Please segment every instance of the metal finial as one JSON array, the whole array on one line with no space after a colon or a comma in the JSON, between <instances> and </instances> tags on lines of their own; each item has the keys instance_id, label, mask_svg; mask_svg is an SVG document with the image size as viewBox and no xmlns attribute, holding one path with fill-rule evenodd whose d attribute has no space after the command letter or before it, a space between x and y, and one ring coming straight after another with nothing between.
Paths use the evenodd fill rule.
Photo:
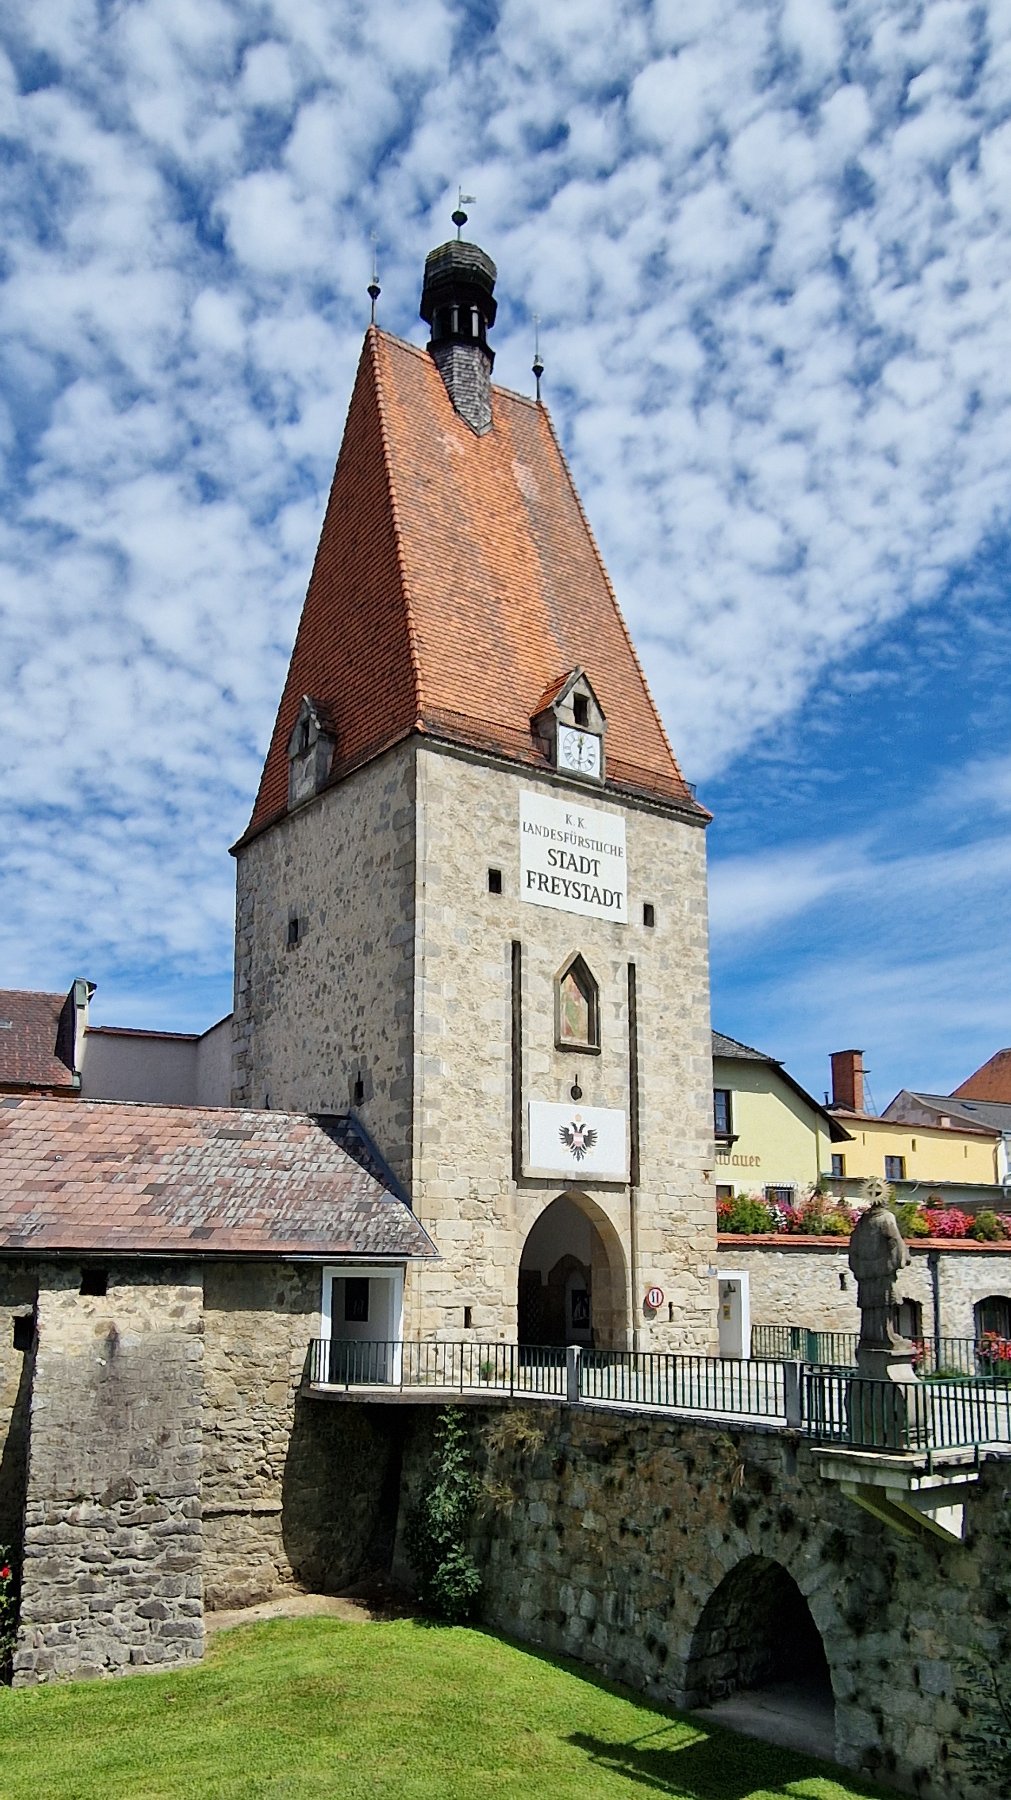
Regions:
<instances>
[{"instance_id":1,"label":"metal finial","mask_svg":"<svg viewBox=\"0 0 1011 1800\"><path fill-rule=\"evenodd\" d=\"M544 370L544 366L539 349L539 333L540 315L534 315L533 319L535 330L535 342L534 359L532 367L536 384L536 398L539 403L541 398L540 385Z\"/></svg>"},{"instance_id":2,"label":"metal finial","mask_svg":"<svg viewBox=\"0 0 1011 1800\"><path fill-rule=\"evenodd\" d=\"M374 230L370 235L373 247L372 270L371 280L367 289L371 302L371 322L375 324L376 312L376 303L381 293L381 288L378 281L377 268L377 235Z\"/></svg>"},{"instance_id":3,"label":"metal finial","mask_svg":"<svg viewBox=\"0 0 1011 1800\"><path fill-rule=\"evenodd\" d=\"M468 221L468 215L464 210L464 206L476 204L476 196L463 193L462 188L458 188L458 206L451 216L453 222L457 228L457 238L460 239L463 227Z\"/></svg>"}]
</instances>

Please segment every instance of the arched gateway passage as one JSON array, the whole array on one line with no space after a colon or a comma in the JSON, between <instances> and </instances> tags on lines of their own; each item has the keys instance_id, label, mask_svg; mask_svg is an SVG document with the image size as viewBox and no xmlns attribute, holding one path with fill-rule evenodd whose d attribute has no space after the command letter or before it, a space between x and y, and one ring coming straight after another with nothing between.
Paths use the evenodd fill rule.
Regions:
<instances>
[{"instance_id":1,"label":"arched gateway passage","mask_svg":"<svg viewBox=\"0 0 1011 1800\"><path fill-rule=\"evenodd\" d=\"M821 1638L800 1588L782 1565L767 1557L746 1557L720 1583L704 1607L694 1634L685 1683L687 1705L710 1709L735 1728L758 1737L832 1756L834 1743L834 1701L828 1664Z\"/></svg>"},{"instance_id":2,"label":"arched gateway passage","mask_svg":"<svg viewBox=\"0 0 1011 1800\"><path fill-rule=\"evenodd\" d=\"M567 1193L552 1201L537 1218L524 1243L518 1275L518 1332L520 1344L558 1346L573 1344L610 1349L626 1346L625 1260L617 1235L601 1209L583 1195Z\"/></svg>"}]
</instances>

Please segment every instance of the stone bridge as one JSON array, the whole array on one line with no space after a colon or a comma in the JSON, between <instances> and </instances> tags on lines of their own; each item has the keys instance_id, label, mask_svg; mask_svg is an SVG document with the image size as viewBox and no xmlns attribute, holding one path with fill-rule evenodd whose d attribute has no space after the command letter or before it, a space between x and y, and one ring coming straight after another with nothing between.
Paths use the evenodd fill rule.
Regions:
<instances>
[{"instance_id":1,"label":"stone bridge","mask_svg":"<svg viewBox=\"0 0 1011 1800\"><path fill-rule=\"evenodd\" d=\"M701 1708L741 1690L778 1689L777 1705L822 1718L837 1760L878 1780L936 1800L979 1800L983 1791L970 1766L971 1670L1008 1664L1011 1462L999 1454L984 1458L965 1499L965 1541L896 1531L861 1508L822 1473L822 1450L775 1425L686 1419L544 1399L465 1408L485 1495L472 1542L484 1577L483 1618L496 1629L551 1652L567 1654L663 1702ZM404 1523L431 1453L435 1406L356 1399L311 1405L322 1412L347 1416L357 1454L349 1512L377 1545L375 1522L384 1516L393 1574L409 1575L402 1547ZM371 1453L362 1460L364 1427Z\"/></svg>"},{"instance_id":2,"label":"stone bridge","mask_svg":"<svg viewBox=\"0 0 1011 1800\"><path fill-rule=\"evenodd\" d=\"M778 1681L789 1695L813 1671L838 1760L933 1800L977 1800L985 1791L970 1769L974 1672L1011 1668L1011 1468L1006 1445L965 1451L965 1407L958 1407L947 1470L938 1450L874 1459L844 1483L855 1452L813 1440L790 1424L786 1371L711 1369L702 1358L631 1364L590 1359L573 1402L566 1367L510 1363L515 1392L490 1395L483 1351L464 1407L486 1498L473 1528L488 1623L549 1651L564 1652L665 1702L694 1705ZM14 1680L25 1683L195 1660L202 1648L204 1608L252 1604L293 1584L335 1593L368 1572L405 1573L404 1522L423 1477L444 1392L358 1391L314 1380L309 1343L319 1306L318 1270L222 1265L200 1271L166 1266L122 1272L106 1299L80 1295L80 1270L59 1265L41 1285L31 1269L12 1269L0 1302L0 1543L21 1554L21 1617ZM959 1483L959 1530L918 1529L897 1497L871 1512L844 1490L880 1487L884 1470L910 1484ZM605 1403L586 1389L609 1371L640 1384ZM651 1410L644 1408L646 1368L675 1384ZM674 1392L679 1403L722 1407L722 1418L664 1410ZM987 1432L1002 1398L988 1389L981 1400Z\"/></svg>"}]
</instances>

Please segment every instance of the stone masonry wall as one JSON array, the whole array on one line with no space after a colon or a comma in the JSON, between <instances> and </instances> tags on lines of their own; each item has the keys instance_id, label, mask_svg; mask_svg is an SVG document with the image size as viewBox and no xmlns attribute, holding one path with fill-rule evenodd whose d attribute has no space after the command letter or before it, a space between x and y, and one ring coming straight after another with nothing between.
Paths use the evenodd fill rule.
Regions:
<instances>
[{"instance_id":1,"label":"stone masonry wall","mask_svg":"<svg viewBox=\"0 0 1011 1800\"><path fill-rule=\"evenodd\" d=\"M235 1263L207 1266L205 1276L203 1517L205 1593L208 1608L251 1605L296 1582L317 1590L334 1591L353 1580L368 1562L373 1536L381 1526L381 1497L397 1444L382 1419L371 1425L360 1408L352 1408L354 1420L339 1422L334 1407L298 1395L310 1339L319 1332L322 1271L317 1267Z\"/></svg>"},{"instance_id":2,"label":"stone masonry wall","mask_svg":"<svg viewBox=\"0 0 1011 1800\"><path fill-rule=\"evenodd\" d=\"M38 1341L32 1392L20 1625L14 1664L15 1685L195 1660L202 1653L200 1474L201 1470L201 1285L196 1272L176 1267L110 1267L107 1294L90 1297L80 1294L81 1269L68 1265L43 1268L38 1299Z\"/></svg>"},{"instance_id":3,"label":"stone masonry wall","mask_svg":"<svg viewBox=\"0 0 1011 1800\"><path fill-rule=\"evenodd\" d=\"M237 861L233 1103L297 1111L345 1112L352 1103L401 1180L410 1179L411 1132L412 984L414 941L414 749L402 744L302 807L242 849ZM298 943L288 945L288 924L298 918ZM362 1075L363 1099L354 1101L355 1080Z\"/></svg>"},{"instance_id":4,"label":"stone masonry wall","mask_svg":"<svg viewBox=\"0 0 1011 1800\"><path fill-rule=\"evenodd\" d=\"M21 1624L15 1679L19 1684L187 1660L201 1654L203 1609L251 1605L297 1583L315 1591L338 1591L367 1570L387 1566L398 1512L402 1409L349 1407L306 1399L299 1391L310 1340L319 1331L322 1269L278 1263L221 1263L194 1270L111 1266L106 1296L81 1296L79 1267L42 1267L37 1354L5 1348L0 1363L0 1542L18 1564L28 1483ZM33 1314L38 1272L15 1264L0 1267L0 1319Z\"/></svg>"},{"instance_id":5,"label":"stone masonry wall","mask_svg":"<svg viewBox=\"0 0 1011 1800\"><path fill-rule=\"evenodd\" d=\"M747 1588L752 1609L749 1656L762 1636L775 1654L783 1611L761 1616L762 1589L774 1598L787 1571L806 1601L826 1654L835 1699L837 1760L932 1800L983 1800L964 1738L975 1707L966 1674L989 1659L1006 1670L1011 1648L1008 1620L1011 1592L1011 1462L989 1461L968 1500L965 1544L901 1535L874 1520L819 1474L817 1454L790 1434L754 1427L721 1426L547 1403L534 1407L467 1414L490 1499L475 1528L474 1548L484 1574L483 1617L493 1627L553 1653L570 1655L668 1704L697 1704ZM402 1519L412 1503L431 1448L432 1411L417 1407L405 1467Z\"/></svg>"},{"instance_id":6,"label":"stone masonry wall","mask_svg":"<svg viewBox=\"0 0 1011 1800\"><path fill-rule=\"evenodd\" d=\"M715 1255L711 1076L704 832L693 825L573 783L540 781L520 770L492 766L425 746L418 750L414 1202L445 1260L408 1273L406 1335L463 1336L464 1306L471 1307L473 1335L514 1340L517 1326L517 1275L525 1239L542 1210L564 1191L574 1194L604 1236L620 1305L609 1341L649 1348L713 1348L716 1312L709 1267ZM523 1109L531 1099L570 1104L570 1086L578 1081L587 1105L629 1109L628 963L636 965L639 1027L640 1185L633 1195L626 1184L568 1178L512 1180L511 943L523 944ZM520 791L626 818L629 923L621 924L535 905L520 898ZM580 951L600 985L601 1054L582 1055L555 1048L554 980L563 963ZM644 1291L657 1283L666 1299L656 1316L643 1309ZM502 893L489 892L488 867L502 871ZM655 926L643 923L643 901L655 907Z\"/></svg>"},{"instance_id":7,"label":"stone masonry wall","mask_svg":"<svg viewBox=\"0 0 1011 1800\"><path fill-rule=\"evenodd\" d=\"M24 1263L0 1263L0 1552L13 1553L17 1564L22 1530L27 1471L29 1403L34 1352L14 1344L15 1323L19 1321L21 1329L29 1330L33 1322L37 1285L36 1271Z\"/></svg>"},{"instance_id":8,"label":"stone masonry wall","mask_svg":"<svg viewBox=\"0 0 1011 1800\"><path fill-rule=\"evenodd\" d=\"M712 1135L704 832L677 817L566 782L412 743L398 747L284 819L243 849L238 862L234 1090L237 1103L309 1110L356 1110L403 1182L442 1252L442 1262L407 1275L406 1335L461 1337L467 1307L475 1335L515 1340L519 1265L525 1240L543 1208L568 1187L600 1232L594 1289L598 1320L609 1343L702 1350L714 1347ZM636 964L639 1024L640 1183L634 1194L624 1182L512 1179L511 943L523 943L524 1108L530 1098L568 1103L577 1080L588 1104L629 1109L628 963ZM519 796L521 789L625 817L629 873L629 923L622 925L538 907L519 898ZM601 1054L573 1055L555 1047L554 977L575 950L581 950L600 984ZM653 1284L665 1291L664 1307L647 1315L642 1297ZM502 894L488 891L488 865L502 871ZM643 901L656 909L653 929L643 923ZM288 919L298 918L298 942L288 945Z\"/></svg>"},{"instance_id":9,"label":"stone masonry wall","mask_svg":"<svg viewBox=\"0 0 1011 1800\"><path fill-rule=\"evenodd\" d=\"M847 1268L848 1240L798 1240L724 1236L719 1239L719 1266L749 1274L752 1324L785 1324L806 1326L815 1330L859 1331L855 1281ZM974 1306L989 1295L1011 1296L1011 1244L987 1245L942 1241L932 1244L922 1240L910 1245L911 1263L897 1278L897 1294L921 1304L924 1334L929 1337L934 1333L933 1294L928 1256L932 1249L938 1252L941 1336L971 1338L975 1335Z\"/></svg>"}]
</instances>

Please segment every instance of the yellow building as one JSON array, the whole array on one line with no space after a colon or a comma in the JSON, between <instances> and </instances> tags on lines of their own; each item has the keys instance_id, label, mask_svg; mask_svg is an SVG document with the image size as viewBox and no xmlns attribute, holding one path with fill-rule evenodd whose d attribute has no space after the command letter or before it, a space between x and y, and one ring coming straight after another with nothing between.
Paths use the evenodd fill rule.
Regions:
<instances>
[{"instance_id":1,"label":"yellow building","mask_svg":"<svg viewBox=\"0 0 1011 1800\"><path fill-rule=\"evenodd\" d=\"M717 1201L728 1199L739 1193L760 1194L780 1204L790 1204L804 1196L829 1173L835 1145L849 1145L849 1131L845 1124L808 1094L775 1058L714 1031L713 1036L715 1175Z\"/></svg>"},{"instance_id":2,"label":"yellow building","mask_svg":"<svg viewBox=\"0 0 1011 1800\"><path fill-rule=\"evenodd\" d=\"M889 1182L899 1200L926 1204L932 1194L947 1206L1001 1208L1009 1199L1002 1181L1005 1164L1003 1134L996 1126L959 1116L952 1101L950 1113L921 1111L919 1118L891 1116L897 1104L893 1102L886 1117L864 1111L864 1077L862 1052L850 1050L832 1054L832 1115L845 1129L851 1141L831 1154L831 1188L842 1196L858 1197L862 1183L872 1176Z\"/></svg>"},{"instance_id":3,"label":"yellow building","mask_svg":"<svg viewBox=\"0 0 1011 1800\"><path fill-rule=\"evenodd\" d=\"M1007 1148L999 1126L955 1113L931 1113L921 1106L918 1117L906 1117L878 1116L864 1110L862 1053L842 1051L832 1055L832 1102L823 1107L792 1078L780 1062L759 1050L713 1032L715 1179L718 1202L743 1193L761 1195L780 1204L792 1204L818 1183L843 1199L860 1200L865 1181L872 1177L887 1181L898 1199L971 1209L1011 1210L1011 1188L1006 1184Z\"/></svg>"}]
</instances>

